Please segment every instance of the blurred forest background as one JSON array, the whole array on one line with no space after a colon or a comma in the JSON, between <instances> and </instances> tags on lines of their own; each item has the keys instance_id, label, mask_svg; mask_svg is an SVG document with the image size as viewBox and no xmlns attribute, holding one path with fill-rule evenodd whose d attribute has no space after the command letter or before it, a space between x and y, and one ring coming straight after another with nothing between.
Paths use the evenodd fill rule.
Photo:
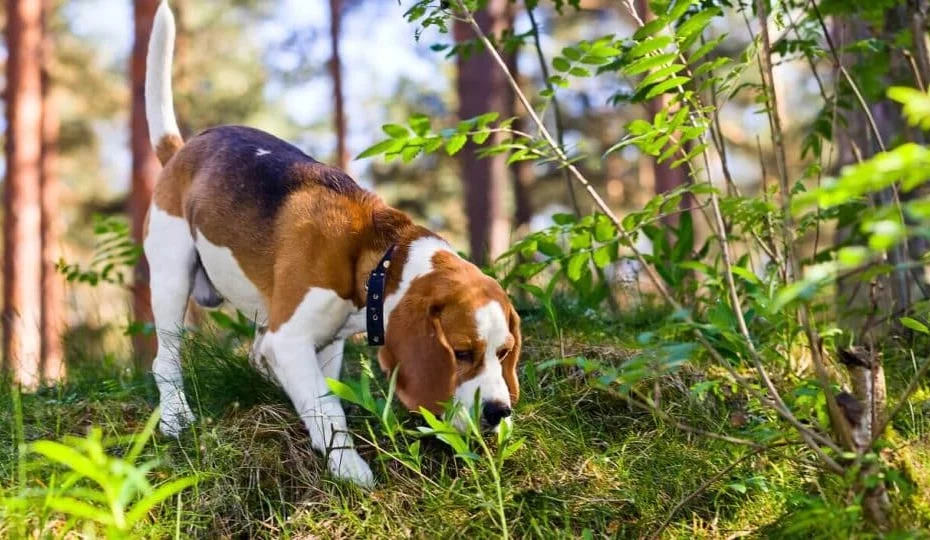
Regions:
<instances>
[{"instance_id":1,"label":"blurred forest background","mask_svg":"<svg viewBox=\"0 0 930 540\"><path fill-rule=\"evenodd\" d=\"M341 0L306 2L299 0L173 0L179 26L174 80L178 117L186 136L217 124L240 123L262 128L293 142L318 159L345 168L362 184L439 232L481 264L502 253L515 237L549 226L554 213L591 210L591 204L568 188L567 178L557 164L506 163L506 156L480 160L470 147L456 157L434 154L407 164L351 159L379 138L380 126L422 112L442 125L494 110L507 117L521 112L505 80L485 54L453 63L446 61L450 37L428 32L414 39L415 28L404 21L405 6L392 2ZM89 264L102 232L128 222L137 240L158 166L147 140L142 91L145 51L156 0L23 0L6 6L7 42L17 44L6 60L5 250L4 340L7 359L17 347L37 371L23 379L35 383L38 372L54 379L64 359L129 358L132 350L125 328L133 329L137 348L146 346L147 303L144 266L134 277L110 269L104 279L127 286L84 287L79 281L65 282L55 265ZM546 119L560 124L567 149L596 158L577 163L616 210L638 208L655 195L686 182L686 169L659 165L632 146L598 159L621 135L625 123L661 108L661 96L649 107L634 106L621 99L632 87L619 76L583 80L561 95ZM543 2L533 14L502 1L492 2L483 20L492 32L511 31L525 40L508 58L522 85L533 89L545 84L537 49L549 58L568 44L612 32L633 34L634 25L626 10L616 2L588 0L562 15ZM757 113L752 91L724 105L719 118L730 151L727 157L736 186L753 194L764 181L757 150L768 145L766 117ZM787 56L775 66L776 83L784 96L780 104L787 128L797 141L823 107L818 84L803 56ZM708 37L726 34L721 51L742 51L751 40L754 23L733 12L713 22ZM455 35L464 41L470 39L464 27ZM824 78L831 76L824 61Z\"/></svg>"},{"instance_id":2,"label":"blurred forest background","mask_svg":"<svg viewBox=\"0 0 930 540\"><path fill-rule=\"evenodd\" d=\"M513 295L524 323L516 438L504 429L494 446L480 434L455 439L439 420L412 430L393 415L370 350L350 342L343 386L329 386L348 406L351 428L388 487L369 497L328 482L284 396L247 365L252 323L229 311L213 312L220 333L184 333L185 372L199 420L179 444L147 446L154 389L147 370L154 354L145 262L137 245L159 167L149 143L144 108L145 53L157 0L7 0L3 6L3 367L21 386L0 384L0 397L15 414L0 415L0 476L17 479L8 490L0 483L0 535L13 526L36 531L75 525L48 509L125 533L144 522L150 535L413 537L418 531L443 531L436 536L864 537L900 529L902 537L924 537L930 520L930 0L171 0L178 24L173 87L181 131L188 137L215 124L250 124L295 143L315 158L343 168L390 204L406 211L500 279ZM106 498L75 483L81 475L139 502L135 523L98 504ZM102 451L101 429L115 435L142 433L129 458ZM101 480L59 458L84 452L117 472ZM57 458L41 440L83 431ZM52 506L63 495L99 505L88 514L86 505ZM455 455L433 450L434 433ZM76 471L57 485L60 464ZM160 500L146 478L166 488Z\"/></svg>"}]
</instances>

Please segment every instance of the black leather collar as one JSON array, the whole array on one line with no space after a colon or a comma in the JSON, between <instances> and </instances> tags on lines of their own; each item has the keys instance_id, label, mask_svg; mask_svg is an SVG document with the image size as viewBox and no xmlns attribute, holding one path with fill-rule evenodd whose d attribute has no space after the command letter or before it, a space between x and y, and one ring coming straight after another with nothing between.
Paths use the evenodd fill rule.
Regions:
<instances>
[{"instance_id":1,"label":"black leather collar","mask_svg":"<svg viewBox=\"0 0 930 540\"><path fill-rule=\"evenodd\" d=\"M367 295L366 300L366 320L367 338L369 346L380 346L384 344L385 337L384 307L384 295L387 272L391 262L391 258L396 245L391 245L386 251L383 257L369 275L366 286Z\"/></svg>"}]
</instances>

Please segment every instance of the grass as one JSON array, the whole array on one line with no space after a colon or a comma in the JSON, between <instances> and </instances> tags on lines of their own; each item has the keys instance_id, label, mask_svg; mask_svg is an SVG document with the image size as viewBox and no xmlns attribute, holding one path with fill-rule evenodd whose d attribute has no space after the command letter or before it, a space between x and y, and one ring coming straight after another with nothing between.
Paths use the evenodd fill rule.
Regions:
<instances>
[{"instance_id":1,"label":"grass","mask_svg":"<svg viewBox=\"0 0 930 540\"><path fill-rule=\"evenodd\" d=\"M516 409L515 435L527 440L501 467L502 504L512 538L641 538L656 532L677 504L714 476L733 466L677 511L661 535L668 538L795 537L844 537L860 533L855 514L836 494L842 486L833 486L797 447L787 446L751 456L748 449L685 433L588 384L584 375L570 368L535 369L564 349L569 356L582 354L609 363L626 359L638 333L652 326L660 315L647 310L612 322L564 309L559 312L561 343L540 313L524 313L525 354L522 363L522 398ZM489 460L479 459L471 469L436 438L421 439L422 472L416 473L373 447L390 448L372 414L354 406L346 406L361 454L372 464L379 484L370 494L328 477L323 459L310 449L308 437L282 392L248 367L244 345L223 336L197 334L185 346L188 396L199 420L178 442L156 434L143 456L160 460L150 476L153 484L196 474L200 483L156 508L133 533L146 538L196 537L203 538L498 538L501 534ZM141 431L158 399L152 380L112 365L80 369L67 385L22 396L22 413L14 414L9 386L3 391L0 424L0 472L6 497L15 496L21 473L30 487L49 479L52 467L21 469L15 435L18 414L26 441L84 434L95 425L111 436ZM725 403L701 402L688 394L686 381L676 378L662 390L666 405L680 418L694 426L734 433ZM64 518L37 509L16 513L7 505L0 512L0 538L23 534L56 537L70 526ZM909 442L911 477L926 480L930 461L927 411L914 407L895 425ZM345 363L349 380L373 365L368 348L350 345ZM908 520L915 530L930 523L926 502L921 510L918 487ZM406 427L422 424L422 419L401 415Z\"/></svg>"}]
</instances>

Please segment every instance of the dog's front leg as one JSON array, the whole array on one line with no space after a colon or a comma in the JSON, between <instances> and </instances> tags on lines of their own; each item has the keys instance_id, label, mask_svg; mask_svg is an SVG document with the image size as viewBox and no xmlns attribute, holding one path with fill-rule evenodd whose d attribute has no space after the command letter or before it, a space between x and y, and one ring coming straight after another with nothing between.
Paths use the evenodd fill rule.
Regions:
<instances>
[{"instance_id":1,"label":"dog's front leg","mask_svg":"<svg viewBox=\"0 0 930 540\"><path fill-rule=\"evenodd\" d=\"M313 339L286 324L274 332L268 331L262 341L262 353L268 361L275 376L290 398L309 431L312 447L327 456L329 471L338 478L349 480L364 487L371 487L374 483L373 472L354 448L352 439L348 432L345 415L338 397L330 393L314 347Z\"/></svg>"},{"instance_id":2,"label":"dog's front leg","mask_svg":"<svg viewBox=\"0 0 930 540\"><path fill-rule=\"evenodd\" d=\"M258 371L268 379L273 379L272 375L267 362L262 353L263 347L263 341L268 328L257 324L249 356L249 362L252 367Z\"/></svg>"}]
</instances>

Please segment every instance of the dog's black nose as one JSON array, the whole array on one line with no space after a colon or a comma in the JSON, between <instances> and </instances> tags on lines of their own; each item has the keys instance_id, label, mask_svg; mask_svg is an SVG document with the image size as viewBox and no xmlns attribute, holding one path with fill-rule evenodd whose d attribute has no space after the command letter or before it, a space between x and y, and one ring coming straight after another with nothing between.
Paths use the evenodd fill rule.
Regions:
<instances>
[{"instance_id":1,"label":"dog's black nose","mask_svg":"<svg viewBox=\"0 0 930 540\"><path fill-rule=\"evenodd\" d=\"M483 404L483 409L482 413L485 424L490 428L496 427L503 419L511 416L512 410L509 405L499 401L488 401Z\"/></svg>"}]
</instances>

